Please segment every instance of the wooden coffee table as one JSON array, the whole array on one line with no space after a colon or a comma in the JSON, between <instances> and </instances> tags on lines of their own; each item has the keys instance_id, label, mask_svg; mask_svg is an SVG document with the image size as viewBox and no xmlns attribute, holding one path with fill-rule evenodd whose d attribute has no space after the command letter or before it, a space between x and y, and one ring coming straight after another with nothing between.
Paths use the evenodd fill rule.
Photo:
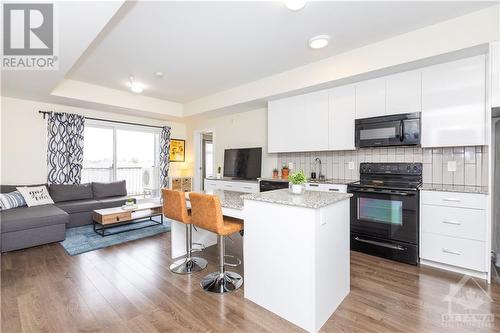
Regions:
<instances>
[{"instance_id":1,"label":"wooden coffee table","mask_svg":"<svg viewBox=\"0 0 500 333\"><path fill-rule=\"evenodd\" d=\"M103 237L133 230L137 230L157 225L163 224L163 216L161 203L141 203L136 205L133 209L124 209L121 207L106 208L93 211L93 228L95 232ZM152 224L135 228L113 232L109 232L109 229L124 225L142 222L146 218L155 223ZM152 219L155 216L161 216L161 222L157 222Z\"/></svg>"}]
</instances>

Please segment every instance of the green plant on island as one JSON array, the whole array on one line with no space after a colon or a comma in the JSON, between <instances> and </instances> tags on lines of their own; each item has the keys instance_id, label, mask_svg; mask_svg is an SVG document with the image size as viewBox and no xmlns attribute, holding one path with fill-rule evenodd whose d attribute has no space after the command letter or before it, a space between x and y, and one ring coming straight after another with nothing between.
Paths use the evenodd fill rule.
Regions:
<instances>
[{"instance_id":1,"label":"green plant on island","mask_svg":"<svg viewBox=\"0 0 500 333\"><path fill-rule=\"evenodd\" d=\"M294 185L301 185L307 182L306 177L303 171L297 171L299 172L291 173L288 177L289 182L293 184Z\"/></svg>"}]
</instances>

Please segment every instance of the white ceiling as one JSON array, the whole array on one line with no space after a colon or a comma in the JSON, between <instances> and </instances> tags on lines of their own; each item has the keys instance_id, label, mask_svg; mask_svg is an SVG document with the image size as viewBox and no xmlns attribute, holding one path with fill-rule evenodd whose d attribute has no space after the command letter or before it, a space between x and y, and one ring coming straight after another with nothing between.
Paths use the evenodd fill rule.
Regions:
<instances>
[{"instance_id":1,"label":"white ceiling","mask_svg":"<svg viewBox=\"0 0 500 333\"><path fill-rule=\"evenodd\" d=\"M304 9L298 12L292 12L286 9L281 1L263 2L151 2L140 1L136 4L102 36L96 40L67 76L67 78L116 89L127 90L126 82L130 74L147 86L144 95L183 103L344 52L349 50L490 6L496 2L446 2L309 2ZM307 47L308 38L320 34L330 34L331 45L321 50L312 50ZM154 78L155 71L162 71L165 76L161 79Z\"/></svg>"}]
</instances>

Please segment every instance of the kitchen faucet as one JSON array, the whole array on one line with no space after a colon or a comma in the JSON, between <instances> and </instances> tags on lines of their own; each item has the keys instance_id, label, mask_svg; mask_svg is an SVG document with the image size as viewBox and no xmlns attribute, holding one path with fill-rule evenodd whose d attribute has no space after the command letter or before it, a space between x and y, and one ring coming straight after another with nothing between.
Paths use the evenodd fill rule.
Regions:
<instances>
[{"instance_id":1,"label":"kitchen faucet","mask_svg":"<svg viewBox=\"0 0 500 333\"><path fill-rule=\"evenodd\" d=\"M318 157L316 157L314 161L314 164L317 165L319 164L319 168L318 179L320 180L325 177L324 176L322 173L322 162L320 158Z\"/></svg>"}]
</instances>

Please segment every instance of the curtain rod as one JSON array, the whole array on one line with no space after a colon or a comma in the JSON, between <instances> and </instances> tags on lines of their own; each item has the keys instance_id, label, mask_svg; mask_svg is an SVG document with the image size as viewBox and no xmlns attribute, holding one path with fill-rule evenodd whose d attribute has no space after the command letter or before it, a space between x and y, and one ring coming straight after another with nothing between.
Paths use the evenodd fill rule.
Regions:
<instances>
[{"instance_id":1,"label":"curtain rod","mask_svg":"<svg viewBox=\"0 0 500 333\"><path fill-rule=\"evenodd\" d=\"M148 125L144 124L135 123L120 121L111 120L96 118L88 117L84 117L85 119L92 120L108 122L121 124L132 125L148 127L157 128L163 129L163 126ZM43 115L43 119L45 119L47 114L51 113L53 111L47 111L39 110L39 113ZM164 127L169 127L170 126L166 126Z\"/></svg>"}]
</instances>

